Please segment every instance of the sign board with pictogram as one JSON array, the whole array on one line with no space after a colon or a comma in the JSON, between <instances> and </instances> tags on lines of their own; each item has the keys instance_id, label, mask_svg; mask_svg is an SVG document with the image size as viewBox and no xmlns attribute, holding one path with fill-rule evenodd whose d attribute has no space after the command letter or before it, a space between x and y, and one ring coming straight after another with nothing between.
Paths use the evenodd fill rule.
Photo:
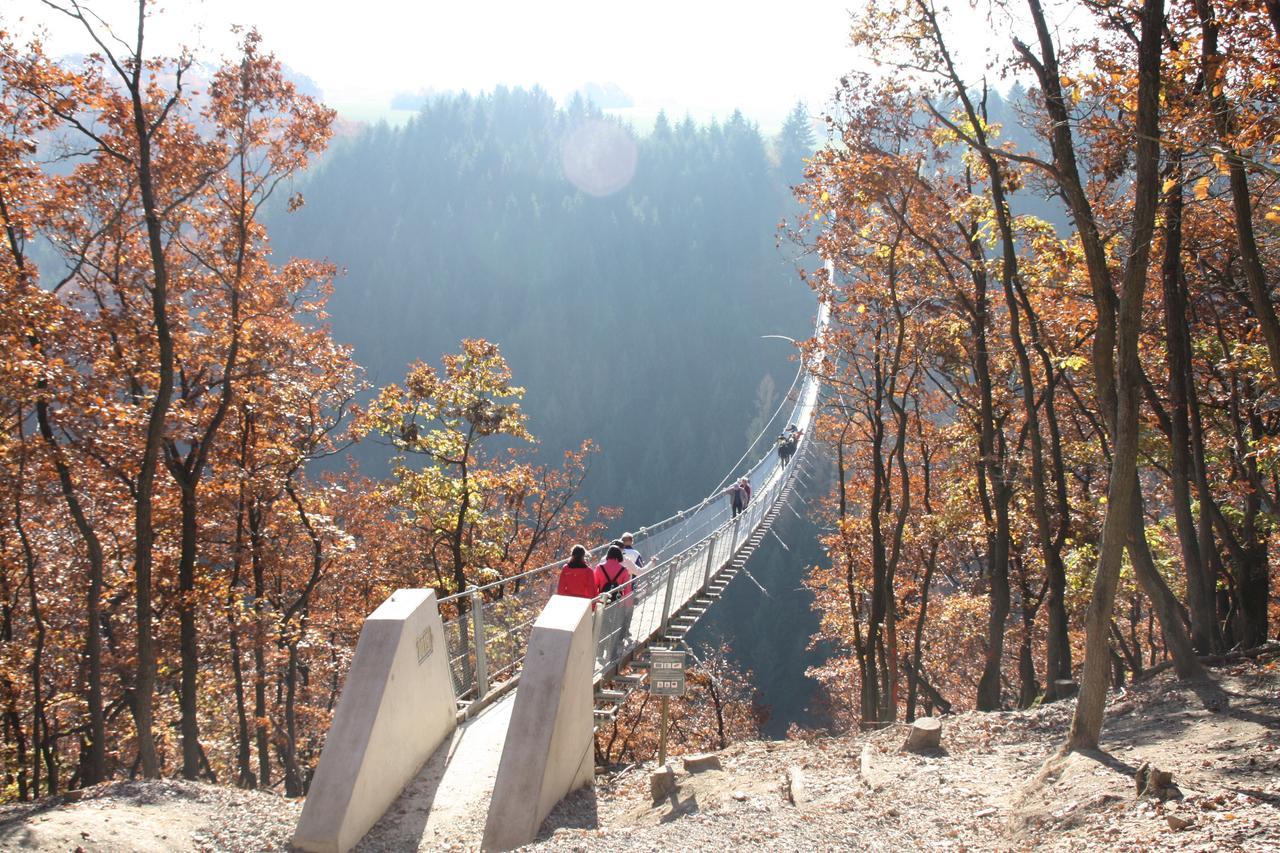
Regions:
<instances>
[{"instance_id":1,"label":"sign board with pictogram","mask_svg":"<svg viewBox=\"0 0 1280 853\"><path fill-rule=\"evenodd\" d=\"M683 696L686 691L685 664L685 652L681 650L665 650L655 649L650 651L649 682L649 691L652 696Z\"/></svg>"}]
</instances>

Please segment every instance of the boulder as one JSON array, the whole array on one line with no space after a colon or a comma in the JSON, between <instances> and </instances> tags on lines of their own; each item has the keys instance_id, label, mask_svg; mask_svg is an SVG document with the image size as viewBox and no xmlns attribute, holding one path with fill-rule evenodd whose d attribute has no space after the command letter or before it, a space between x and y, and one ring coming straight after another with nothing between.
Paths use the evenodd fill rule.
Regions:
<instances>
[{"instance_id":1,"label":"boulder","mask_svg":"<svg viewBox=\"0 0 1280 853\"><path fill-rule=\"evenodd\" d=\"M651 795L654 802L656 803L667 798L676 791L677 787L675 767L668 764L660 767L651 773L650 778Z\"/></svg>"}]
</instances>

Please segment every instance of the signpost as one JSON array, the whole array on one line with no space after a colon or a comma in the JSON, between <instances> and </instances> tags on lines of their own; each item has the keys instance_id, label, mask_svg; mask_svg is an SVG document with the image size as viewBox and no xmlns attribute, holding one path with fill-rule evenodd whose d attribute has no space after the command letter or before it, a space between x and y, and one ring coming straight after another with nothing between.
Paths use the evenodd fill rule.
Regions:
<instances>
[{"instance_id":1,"label":"signpost","mask_svg":"<svg viewBox=\"0 0 1280 853\"><path fill-rule=\"evenodd\" d=\"M659 766L666 765L666 755L669 703L671 696L683 696L686 691L685 664L685 651L678 649L654 649L650 652L649 695L662 696L661 711L659 756Z\"/></svg>"}]
</instances>

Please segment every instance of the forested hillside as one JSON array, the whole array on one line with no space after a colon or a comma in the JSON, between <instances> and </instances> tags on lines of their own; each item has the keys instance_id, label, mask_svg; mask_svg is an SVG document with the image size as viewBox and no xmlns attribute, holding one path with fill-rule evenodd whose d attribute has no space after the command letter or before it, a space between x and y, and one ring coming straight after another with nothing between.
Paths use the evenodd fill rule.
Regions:
<instances>
[{"instance_id":1,"label":"forested hillside","mask_svg":"<svg viewBox=\"0 0 1280 853\"><path fill-rule=\"evenodd\" d=\"M838 141L815 156L801 194L810 206L797 231L834 262L836 276L811 275L809 284L832 309L833 331L822 342L829 400L819 431L837 459L837 482L822 505L830 524L826 562L809 579L834 654L820 672L839 725L870 724L963 706L985 710L1055 700L1081 689L1068 746L1097 747L1106 689L1171 666L1182 679L1202 676L1201 656L1256 648L1275 635L1280 602L1270 567L1277 541L1280 339L1273 288L1280 258L1276 115L1274 70L1280 18L1230 3L1106 5L1088 37L1063 34L1039 3L1028 4L1029 27L1008 33L1009 64L1037 82L1017 111L994 111L984 83L964 73L974 54L944 11L921 1L872 2L857 16L852 39L889 73L846 76L831 120ZM1053 224L1036 196L1054 198L1071 216Z\"/></svg>"},{"instance_id":2,"label":"forested hillside","mask_svg":"<svg viewBox=\"0 0 1280 853\"><path fill-rule=\"evenodd\" d=\"M276 255L325 256L343 268L328 307L336 339L350 344L373 384L397 381L413 360L432 361L467 336L499 342L527 396L531 426L549 459L589 438L600 447L582 493L595 502L622 506L633 523L649 522L703 497L746 448L791 382L795 368L786 341L760 339L765 333L804 337L813 314L812 302L794 284L794 246L777 247L776 227L791 208L789 191L814 143L807 116L799 108L778 140L766 139L741 113L709 126L660 117L652 134L641 138L579 99L563 110L541 90L500 89L489 94L435 97L404 128L375 127L336 149L299 185L306 207L271 222ZM368 471L380 472L388 454L381 446L359 446L354 451Z\"/></svg>"}]
</instances>

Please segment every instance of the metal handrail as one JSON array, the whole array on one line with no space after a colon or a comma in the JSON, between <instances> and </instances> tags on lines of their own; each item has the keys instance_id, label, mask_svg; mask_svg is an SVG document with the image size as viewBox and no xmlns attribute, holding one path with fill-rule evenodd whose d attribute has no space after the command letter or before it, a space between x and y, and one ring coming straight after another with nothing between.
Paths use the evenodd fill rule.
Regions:
<instances>
[{"instance_id":1,"label":"metal handrail","mask_svg":"<svg viewBox=\"0 0 1280 853\"><path fill-rule=\"evenodd\" d=\"M756 462L746 473L757 493L745 513L733 519L723 501L708 512L708 507L724 493L719 490L701 501L635 533L637 547L684 521L684 527L649 552L653 564L632 576L629 601L608 602L612 593L598 595L593 606L598 662L605 668L616 665L624 653L618 648L604 655L607 642L628 624L618 605L645 610L639 617L648 628L646 639L703 588L709 579L733 558L778 498L793 466L782 466L771 451ZM444 623L457 699L471 701L467 713L490 702L519 679L518 667L532 626L542 605L555 591L550 585L531 584L506 597L486 599L484 593L506 584L537 579L562 566L561 560L460 592L438 599L442 605L469 596L473 606ZM819 378L802 364L798 377L804 380L789 413L788 421L799 424L803 434L795 455L800 456L812 436L811 421L818 404ZM665 578L662 614L651 624L656 587ZM829 312L824 304L819 309L817 333L823 332ZM511 678L490 690L493 679L515 670ZM596 559L609 547L604 543L588 552ZM619 623L605 632L606 622ZM705 529L714 524L714 530L708 535ZM674 546L680 549L664 556ZM680 584L678 597L674 586Z\"/></svg>"}]
</instances>

